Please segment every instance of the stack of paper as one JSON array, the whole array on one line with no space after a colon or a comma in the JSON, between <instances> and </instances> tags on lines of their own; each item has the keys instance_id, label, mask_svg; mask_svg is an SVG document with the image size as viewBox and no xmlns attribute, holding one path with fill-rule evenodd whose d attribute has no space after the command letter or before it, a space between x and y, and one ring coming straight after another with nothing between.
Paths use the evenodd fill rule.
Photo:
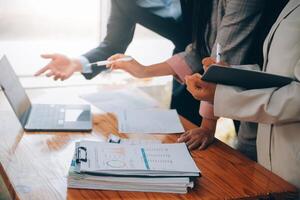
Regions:
<instances>
[{"instance_id":1,"label":"stack of paper","mask_svg":"<svg viewBox=\"0 0 300 200\"><path fill-rule=\"evenodd\" d=\"M190 155L186 145L182 143L172 144L135 145L103 143L88 141L76 142L76 152L69 172L68 181L68 188L75 188L97 189L110 190L135 191L155 192L178 193L186 193L188 188L193 188L194 184L193 179L199 176L200 172Z\"/></svg>"}]
</instances>

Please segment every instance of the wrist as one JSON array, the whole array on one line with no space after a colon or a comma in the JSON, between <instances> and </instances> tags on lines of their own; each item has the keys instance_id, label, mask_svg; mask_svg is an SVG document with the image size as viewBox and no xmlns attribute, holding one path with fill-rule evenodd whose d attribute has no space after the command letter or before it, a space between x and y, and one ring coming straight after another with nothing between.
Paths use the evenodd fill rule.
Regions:
<instances>
[{"instance_id":1,"label":"wrist","mask_svg":"<svg viewBox=\"0 0 300 200\"><path fill-rule=\"evenodd\" d=\"M73 58L75 59L71 59L71 62L74 69L74 71L78 72L82 72L83 68L82 64L80 60L81 59Z\"/></svg>"},{"instance_id":2,"label":"wrist","mask_svg":"<svg viewBox=\"0 0 300 200\"><path fill-rule=\"evenodd\" d=\"M151 66L146 66L142 65L141 74L142 78L148 78L154 76L152 74L152 70Z\"/></svg>"},{"instance_id":3,"label":"wrist","mask_svg":"<svg viewBox=\"0 0 300 200\"><path fill-rule=\"evenodd\" d=\"M205 129L210 131L215 132L217 123L217 119L213 119L203 118L201 123L201 127Z\"/></svg>"}]
</instances>

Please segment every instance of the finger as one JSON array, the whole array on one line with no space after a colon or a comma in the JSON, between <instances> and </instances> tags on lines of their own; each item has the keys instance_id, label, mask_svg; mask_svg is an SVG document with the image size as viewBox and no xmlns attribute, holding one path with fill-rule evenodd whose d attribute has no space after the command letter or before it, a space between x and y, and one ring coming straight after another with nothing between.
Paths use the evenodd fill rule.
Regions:
<instances>
[{"instance_id":1,"label":"finger","mask_svg":"<svg viewBox=\"0 0 300 200\"><path fill-rule=\"evenodd\" d=\"M189 134L190 131L187 131L183 133L179 136L182 137L183 137Z\"/></svg>"},{"instance_id":2,"label":"finger","mask_svg":"<svg viewBox=\"0 0 300 200\"><path fill-rule=\"evenodd\" d=\"M185 78L187 80L194 80L198 79L202 77L199 73L195 73L191 75L186 75Z\"/></svg>"},{"instance_id":3,"label":"finger","mask_svg":"<svg viewBox=\"0 0 300 200\"><path fill-rule=\"evenodd\" d=\"M197 82L196 84L197 80L190 79L186 79L186 84L188 89L198 89L196 88L197 84Z\"/></svg>"},{"instance_id":4,"label":"finger","mask_svg":"<svg viewBox=\"0 0 300 200\"><path fill-rule=\"evenodd\" d=\"M207 57L202 60L202 65L205 66L209 66L216 63L216 62L215 58L211 57Z\"/></svg>"},{"instance_id":5,"label":"finger","mask_svg":"<svg viewBox=\"0 0 300 200\"><path fill-rule=\"evenodd\" d=\"M56 54L41 54L41 57L47 59L54 59L56 56Z\"/></svg>"},{"instance_id":6,"label":"finger","mask_svg":"<svg viewBox=\"0 0 300 200\"><path fill-rule=\"evenodd\" d=\"M189 135L186 134L184 134L180 136L177 140L177 142L182 143L180 142L185 142L187 140L187 136Z\"/></svg>"},{"instance_id":7,"label":"finger","mask_svg":"<svg viewBox=\"0 0 300 200\"><path fill-rule=\"evenodd\" d=\"M185 137L191 133L191 131L187 131L183 133L182 132L181 137Z\"/></svg>"},{"instance_id":8,"label":"finger","mask_svg":"<svg viewBox=\"0 0 300 200\"><path fill-rule=\"evenodd\" d=\"M126 56L123 54L115 54L113 55L106 60L111 61L121 58Z\"/></svg>"},{"instance_id":9,"label":"finger","mask_svg":"<svg viewBox=\"0 0 300 200\"><path fill-rule=\"evenodd\" d=\"M111 64L111 65L113 69L118 69L123 68L124 63L116 61Z\"/></svg>"},{"instance_id":10,"label":"finger","mask_svg":"<svg viewBox=\"0 0 300 200\"><path fill-rule=\"evenodd\" d=\"M187 81L186 79L187 90L192 94L197 90L199 89L197 87L196 89L195 82L195 81L188 79Z\"/></svg>"},{"instance_id":11,"label":"finger","mask_svg":"<svg viewBox=\"0 0 300 200\"><path fill-rule=\"evenodd\" d=\"M189 135L187 135L181 138L181 142L183 142L187 144L188 145L187 143L191 140L191 136Z\"/></svg>"},{"instance_id":12,"label":"finger","mask_svg":"<svg viewBox=\"0 0 300 200\"><path fill-rule=\"evenodd\" d=\"M195 141L188 146L189 149L192 150L197 149L195 148L199 147L202 142L202 140L197 140Z\"/></svg>"},{"instance_id":13,"label":"finger","mask_svg":"<svg viewBox=\"0 0 300 200\"><path fill-rule=\"evenodd\" d=\"M207 71L210 66L214 64L218 64L218 66L225 67L229 66L226 62L222 61L218 63L216 62L215 58L209 57L205 58L202 60L202 62L203 66L205 71Z\"/></svg>"},{"instance_id":14,"label":"finger","mask_svg":"<svg viewBox=\"0 0 300 200\"><path fill-rule=\"evenodd\" d=\"M186 77L186 81L190 83L189 84L192 86L196 86L199 85L200 80L201 82L202 76L200 74L196 73L197 74L194 74L190 76L188 76Z\"/></svg>"},{"instance_id":15,"label":"finger","mask_svg":"<svg viewBox=\"0 0 300 200\"><path fill-rule=\"evenodd\" d=\"M195 79L191 79L187 80L187 90L194 96L200 92L201 92L202 88L206 85L203 85L203 81L199 78Z\"/></svg>"},{"instance_id":16,"label":"finger","mask_svg":"<svg viewBox=\"0 0 300 200\"><path fill-rule=\"evenodd\" d=\"M62 78L63 76L63 74L58 72L54 73L54 80L57 80Z\"/></svg>"},{"instance_id":17,"label":"finger","mask_svg":"<svg viewBox=\"0 0 300 200\"><path fill-rule=\"evenodd\" d=\"M54 75L55 73L52 71L51 71L45 75L48 77L50 77Z\"/></svg>"},{"instance_id":18,"label":"finger","mask_svg":"<svg viewBox=\"0 0 300 200\"><path fill-rule=\"evenodd\" d=\"M204 138L202 142L202 143L198 149L201 150L203 150L207 148L208 144L208 138Z\"/></svg>"},{"instance_id":19,"label":"finger","mask_svg":"<svg viewBox=\"0 0 300 200\"><path fill-rule=\"evenodd\" d=\"M60 79L62 80L60 81L62 81L66 80L69 76L65 75L62 75Z\"/></svg>"},{"instance_id":20,"label":"finger","mask_svg":"<svg viewBox=\"0 0 300 200\"><path fill-rule=\"evenodd\" d=\"M189 75L191 76L185 76L186 84L191 86L195 85L193 84L198 80L196 79L200 79L198 78L194 75Z\"/></svg>"},{"instance_id":21,"label":"finger","mask_svg":"<svg viewBox=\"0 0 300 200\"><path fill-rule=\"evenodd\" d=\"M131 63L124 61L116 61L111 64L113 69L121 69L127 71L128 71L128 70L130 67L131 65L132 67Z\"/></svg>"},{"instance_id":22,"label":"finger","mask_svg":"<svg viewBox=\"0 0 300 200\"><path fill-rule=\"evenodd\" d=\"M185 142L187 146L190 146L193 142L194 144L194 141L192 137L188 138L186 142Z\"/></svg>"},{"instance_id":23,"label":"finger","mask_svg":"<svg viewBox=\"0 0 300 200\"><path fill-rule=\"evenodd\" d=\"M194 98L200 101L202 100L206 100L205 99L207 92L206 90L201 88L202 89L199 89L193 92L192 94Z\"/></svg>"},{"instance_id":24,"label":"finger","mask_svg":"<svg viewBox=\"0 0 300 200\"><path fill-rule=\"evenodd\" d=\"M49 69L49 65L46 65L46 66L37 71L34 75L34 76L38 76L42 74L48 70Z\"/></svg>"},{"instance_id":25,"label":"finger","mask_svg":"<svg viewBox=\"0 0 300 200\"><path fill-rule=\"evenodd\" d=\"M190 131L188 131L182 134L180 135L182 136L178 137L182 139L188 137L190 135Z\"/></svg>"},{"instance_id":26,"label":"finger","mask_svg":"<svg viewBox=\"0 0 300 200\"><path fill-rule=\"evenodd\" d=\"M184 77L185 81L185 84L188 86L192 84L193 80L192 75L189 75Z\"/></svg>"},{"instance_id":27,"label":"finger","mask_svg":"<svg viewBox=\"0 0 300 200\"><path fill-rule=\"evenodd\" d=\"M189 77L193 78L191 79L197 79L202 77L201 74L197 73L195 73Z\"/></svg>"},{"instance_id":28,"label":"finger","mask_svg":"<svg viewBox=\"0 0 300 200\"><path fill-rule=\"evenodd\" d=\"M115 64L117 63L114 63L110 64L110 69L113 70L119 69L118 65Z\"/></svg>"}]
</instances>

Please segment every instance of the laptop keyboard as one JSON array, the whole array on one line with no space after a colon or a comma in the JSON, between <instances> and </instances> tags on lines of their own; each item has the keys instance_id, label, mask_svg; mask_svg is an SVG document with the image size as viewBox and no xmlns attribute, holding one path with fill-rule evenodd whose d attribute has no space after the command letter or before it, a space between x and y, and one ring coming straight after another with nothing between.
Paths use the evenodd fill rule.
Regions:
<instances>
[{"instance_id":1,"label":"laptop keyboard","mask_svg":"<svg viewBox=\"0 0 300 200\"><path fill-rule=\"evenodd\" d=\"M65 110L65 106L63 105L50 105L44 104L46 105L40 104L34 104L36 105L32 105L31 114L30 112L30 117L27 123L30 127L40 128L43 129L47 128L51 129L56 128L60 128L64 126Z\"/></svg>"}]
</instances>

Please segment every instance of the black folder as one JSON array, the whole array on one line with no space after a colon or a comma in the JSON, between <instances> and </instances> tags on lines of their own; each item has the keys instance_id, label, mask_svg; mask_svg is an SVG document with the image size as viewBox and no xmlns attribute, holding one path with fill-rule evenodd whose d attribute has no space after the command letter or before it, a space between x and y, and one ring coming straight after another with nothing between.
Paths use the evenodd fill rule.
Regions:
<instances>
[{"instance_id":1,"label":"black folder","mask_svg":"<svg viewBox=\"0 0 300 200\"><path fill-rule=\"evenodd\" d=\"M202 80L209 82L220 84L227 85L242 87L246 89L258 89L276 87L281 87L286 85L295 80L293 78L272 74L269 73L258 71L241 69L237 68L228 67L224 67L216 65L211 65L208 69L203 75Z\"/></svg>"}]
</instances>

